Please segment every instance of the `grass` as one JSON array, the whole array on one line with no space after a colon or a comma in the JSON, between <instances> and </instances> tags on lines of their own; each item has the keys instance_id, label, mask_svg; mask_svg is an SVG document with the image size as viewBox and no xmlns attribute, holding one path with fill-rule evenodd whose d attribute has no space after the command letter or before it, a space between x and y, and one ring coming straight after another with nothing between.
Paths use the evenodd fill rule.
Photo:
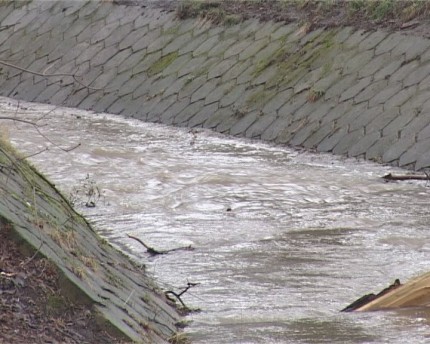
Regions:
<instances>
[{"instance_id":1,"label":"grass","mask_svg":"<svg viewBox=\"0 0 430 344\"><path fill-rule=\"evenodd\" d=\"M179 2L177 7L176 14L179 19L183 19L194 18L199 17L210 21L215 24L223 24L227 26L234 25L240 23L242 19L241 15L228 13L222 5L222 2L218 0L186 0Z\"/></svg>"},{"instance_id":2,"label":"grass","mask_svg":"<svg viewBox=\"0 0 430 344\"><path fill-rule=\"evenodd\" d=\"M196 18L198 17L207 19L216 24L234 25L254 16L254 14L264 19L271 19L308 22L318 26L318 21L324 22L324 18L339 17L339 13L343 18L339 22L333 21L337 26L354 24L361 25L365 23L375 24L384 22L388 25L401 22L405 22L415 19L430 19L430 1L418 0L401 1L397 0L352 0L348 1L342 0L281 0L277 1L267 0L254 1L250 0L242 0L240 6L236 6L238 2L232 1L210 0L185 0L179 2L176 12L178 19Z\"/></svg>"}]
</instances>

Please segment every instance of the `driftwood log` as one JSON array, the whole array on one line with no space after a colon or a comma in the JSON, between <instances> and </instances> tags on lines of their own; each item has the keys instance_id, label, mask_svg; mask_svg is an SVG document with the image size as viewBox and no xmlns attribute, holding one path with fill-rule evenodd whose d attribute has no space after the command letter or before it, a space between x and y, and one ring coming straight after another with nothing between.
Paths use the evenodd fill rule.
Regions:
<instances>
[{"instance_id":1,"label":"driftwood log","mask_svg":"<svg viewBox=\"0 0 430 344\"><path fill-rule=\"evenodd\" d=\"M415 180L425 180L430 181L430 175L424 174L411 174L399 175L395 175L391 173L388 174L382 177L384 180L391 181L396 181Z\"/></svg>"},{"instance_id":2,"label":"driftwood log","mask_svg":"<svg viewBox=\"0 0 430 344\"><path fill-rule=\"evenodd\" d=\"M341 312L350 312L354 311L371 302L372 301L377 299L391 291L401 286L400 280L396 279L393 284L392 284L388 287L382 290L380 293L376 294L373 293L367 294L361 297L343 309L342 308Z\"/></svg>"}]
</instances>

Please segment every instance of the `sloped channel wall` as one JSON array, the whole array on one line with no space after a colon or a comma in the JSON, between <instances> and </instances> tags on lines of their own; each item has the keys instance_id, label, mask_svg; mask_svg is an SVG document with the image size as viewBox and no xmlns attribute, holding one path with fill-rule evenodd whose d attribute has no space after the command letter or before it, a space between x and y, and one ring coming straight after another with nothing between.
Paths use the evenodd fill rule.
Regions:
<instances>
[{"instance_id":1,"label":"sloped channel wall","mask_svg":"<svg viewBox=\"0 0 430 344\"><path fill-rule=\"evenodd\" d=\"M167 300L144 270L132 264L130 260L98 236L84 219L72 209L67 200L40 174L3 142L0 142L0 231L16 238L26 249L30 248L47 258L57 266L61 275L60 284L64 294L76 302L91 305L95 311L97 320L111 333L123 342L148 343L167 343L169 338L175 337L177 329L176 325L181 319L176 310L167 304ZM29 338L29 344L37 340ZM0 332L0 342L4 343Z\"/></svg>"},{"instance_id":2,"label":"sloped channel wall","mask_svg":"<svg viewBox=\"0 0 430 344\"><path fill-rule=\"evenodd\" d=\"M424 38L380 31L366 31L347 28L318 29L310 32L298 25L250 20L231 26L217 26L200 19L177 20L173 11L168 13L156 8L118 5L110 2L80 1L2 2L0 16L0 60L21 68L1 65L0 94L24 100L49 103L135 117L143 120L181 126L210 128L223 133L313 149L318 151L359 157L418 170L430 166L430 41Z\"/></svg>"}]
</instances>

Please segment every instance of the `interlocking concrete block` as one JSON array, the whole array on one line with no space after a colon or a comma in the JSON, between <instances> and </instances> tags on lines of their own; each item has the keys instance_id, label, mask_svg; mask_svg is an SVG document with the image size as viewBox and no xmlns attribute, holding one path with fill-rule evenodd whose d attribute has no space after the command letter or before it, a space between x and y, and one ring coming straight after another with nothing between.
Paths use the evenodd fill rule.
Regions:
<instances>
[{"instance_id":1,"label":"interlocking concrete block","mask_svg":"<svg viewBox=\"0 0 430 344\"><path fill-rule=\"evenodd\" d=\"M351 33L346 39L343 43L344 46L348 48L355 48L371 34L370 32L362 29L360 29Z\"/></svg>"},{"instance_id":2,"label":"interlocking concrete block","mask_svg":"<svg viewBox=\"0 0 430 344\"><path fill-rule=\"evenodd\" d=\"M90 42L91 44L95 44L101 41L103 41L111 35L119 26L119 20L112 22L109 24L105 25L97 32L91 37Z\"/></svg>"},{"instance_id":3,"label":"interlocking concrete block","mask_svg":"<svg viewBox=\"0 0 430 344\"><path fill-rule=\"evenodd\" d=\"M365 88L358 94L354 97L354 104L358 104L362 102L367 102L377 94L386 88L387 88L388 82L387 80L381 80L374 82Z\"/></svg>"},{"instance_id":4,"label":"interlocking concrete block","mask_svg":"<svg viewBox=\"0 0 430 344\"><path fill-rule=\"evenodd\" d=\"M112 46L105 48L94 55L94 56L90 61L90 65L93 67L103 65L110 59L115 55L117 54L117 48L113 46Z\"/></svg>"},{"instance_id":5,"label":"interlocking concrete block","mask_svg":"<svg viewBox=\"0 0 430 344\"><path fill-rule=\"evenodd\" d=\"M37 35L41 35L47 32L49 32L57 26L61 25L64 21L64 13L59 13L57 14L49 17L44 23L37 31Z\"/></svg>"},{"instance_id":6,"label":"interlocking concrete block","mask_svg":"<svg viewBox=\"0 0 430 344\"><path fill-rule=\"evenodd\" d=\"M115 55L112 56L104 65L104 69L108 69L115 68L122 65L125 60L132 55L132 51L131 48L129 48L118 52L118 50L115 50Z\"/></svg>"},{"instance_id":7,"label":"interlocking concrete block","mask_svg":"<svg viewBox=\"0 0 430 344\"><path fill-rule=\"evenodd\" d=\"M144 58L146 54L146 50L140 50L140 51L130 54L123 62L118 65L118 71L119 73L123 73L124 71L131 70L141 62Z\"/></svg>"},{"instance_id":8,"label":"interlocking concrete block","mask_svg":"<svg viewBox=\"0 0 430 344\"><path fill-rule=\"evenodd\" d=\"M93 105L93 109L94 111L99 113L102 112L106 112L109 107L117 100L117 95L113 92L111 92L106 94L101 98Z\"/></svg>"},{"instance_id":9,"label":"interlocking concrete block","mask_svg":"<svg viewBox=\"0 0 430 344\"><path fill-rule=\"evenodd\" d=\"M382 158L383 154L387 151L387 147L391 147L394 143L398 141L398 136L396 135L392 135L388 136L384 136L380 138L369 148L367 150L365 154L365 158L369 160L372 160L378 162L382 162Z\"/></svg>"},{"instance_id":10,"label":"interlocking concrete block","mask_svg":"<svg viewBox=\"0 0 430 344\"><path fill-rule=\"evenodd\" d=\"M23 7L22 8L18 8L12 11L2 20L1 24L5 27L15 25L19 23L20 19L24 17L27 13L27 8Z\"/></svg>"},{"instance_id":11,"label":"interlocking concrete block","mask_svg":"<svg viewBox=\"0 0 430 344\"><path fill-rule=\"evenodd\" d=\"M246 85L237 85L221 98L220 103L220 107L224 107L229 106L234 104L238 107L240 103L239 100L244 94L246 89Z\"/></svg>"},{"instance_id":12,"label":"interlocking concrete block","mask_svg":"<svg viewBox=\"0 0 430 344\"><path fill-rule=\"evenodd\" d=\"M137 78L135 79L139 82L135 84L132 85L138 85L133 91L132 89L133 95L133 99L141 98L143 95L148 101L149 99L148 95L152 87L152 83L154 82L157 77L155 76L151 76L153 77L145 77ZM131 90L131 86L130 84L125 87L128 87L130 91Z\"/></svg>"},{"instance_id":13,"label":"interlocking concrete block","mask_svg":"<svg viewBox=\"0 0 430 344\"><path fill-rule=\"evenodd\" d=\"M389 35L376 46L375 51L375 55L377 55L390 52L398 45L400 41L404 39L404 37L401 33L397 32L393 33Z\"/></svg>"},{"instance_id":14,"label":"interlocking concrete block","mask_svg":"<svg viewBox=\"0 0 430 344\"><path fill-rule=\"evenodd\" d=\"M236 115L238 118L238 122L237 122L231 127L230 132L231 135L239 136L245 136L245 134L247 130L260 116L260 112L258 111L252 111L245 113L241 112L237 112Z\"/></svg>"},{"instance_id":15,"label":"interlocking concrete block","mask_svg":"<svg viewBox=\"0 0 430 344\"><path fill-rule=\"evenodd\" d=\"M409 99L417 94L417 86L415 85L416 86L412 86L405 88L404 88L393 96L387 101L383 104L385 108L396 107L400 106L403 104Z\"/></svg>"},{"instance_id":16,"label":"interlocking concrete block","mask_svg":"<svg viewBox=\"0 0 430 344\"><path fill-rule=\"evenodd\" d=\"M90 41L93 36L98 32L102 30L105 25L104 20L100 20L98 21L92 22L87 26L86 26L84 30L79 33L76 37L78 43L85 41Z\"/></svg>"},{"instance_id":17,"label":"interlocking concrete block","mask_svg":"<svg viewBox=\"0 0 430 344\"><path fill-rule=\"evenodd\" d=\"M239 54L239 60L245 60L250 58L254 56L269 44L267 40L265 39L261 39L258 41L256 41L250 45L244 50ZM279 46L280 42L276 41L277 46ZM273 45L272 48L273 50Z\"/></svg>"},{"instance_id":18,"label":"interlocking concrete block","mask_svg":"<svg viewBox=\"0 0 430 344\"><path fill-rule=\"evenodd\" d=\"M373 57L373 51L366 50L356 55L352 58L346 62L342 70L343 74L345 75L357 72L359 71L371 61Z\"/></svg>"},{"instance_id":19,"label":"interlocking concrete block","mask_svg":"<svg viewBox=\"0 0 430 344\"><path fill-rule=\"evenodd\" d=\"M49 101L50 104L59 105L64 105L65 100L69 97L73 90L74 86L72 85L64 86L63 84L62 86L57 93L50 98Z\"/></svg>"},{"instance_id":20,"label":"interlocking concrete block","mask_svg":"<svg viewBox=\"0 0 430 344\"><path fill-rule=\"evenodd\" d=\"M268 141L271 141L276 139L281 131L286 128L292 123L293 117L289 114L281 114L283 115L278 115L275 121L274 121L263 131L261 135L261 139Z\"/></svg>"},{"instance_id":21,"label":"interlocking concrete block","mask_svg":"<svg viewBox=\"0 0 430 344\"><path fill-rule=\"evenodd\" d=\"M195 127L200 126L206 121L214 114L218 111L218 103L213 103L205 106L190 119L188 125L191 127Z\"/></svg>"},{"instance_id":22,"label":"interlocking concrete block","mask_svg":"<svg viewBox=\"0 0 430 344\"><path fill-rule=\"evenodd\" d=\"M422 169L428 169L430 166L430 156L429 152L425 152L427 153L422 154L416 161L414 168L418 171Z\"/></svg>"},{"instance_id":23,"label":"interlocking concrete block","mask_svg":"<svg viewBox=\"0 0 430 344\"><path fill-rule=\"evenodd\" d=\"M418 133L416 133L417 140L419 141L424 140L430 138L430 125L428 125L423 128L419 128L418 131L419 129Z\"/></svg>"},{"instance_id":24,"label":"interlocking concrete block","mask_svg":"<svg viewBox=\"0 0 430 344\"><path fill-rule=\"evenodd\" d=\"M348 153L348 149L353 146L357 144L363 137L364 133L362 129L358 129L358 130L353 131L346 134L341 138L340 139L338 143L333 147L332 152L335 154L339 154L343 155Z\"/></svg>"},{"instance_id":25,"label":"interlocking concrete block","mask_svg":"<svg viewBox=\"0 0 430 344\"><path fill-rule=\"evenodd\" d=\"M234 66L229 69L228 73L225 73L221 78L222 82L225 82L230 80L235 79L242 75L245 70L252 64L250 60L246 60L244 61L238 61Z\"/></svg>"},{"instance_id":26,"label":"interlocking concrete block","mask_svg":"<svg viewBox=\"0 0 430 344\"><path fill-rule=\"evenodd\" d=\"M157 62L161 59L161 53L162 52L158 51L151 54L146 54L143 60L138 63L133 69L133 73L136 74L148 71L151 67L151 66Z\"/></svg>"},{"instance_id":27,"label":"interlocking concrete block","mask_svg":"<svg viewBox=\"0 0 430 344\"><path fill-rule=\"evenodd\" d=\"M123 112L127 108L128 104L132 101L132 97L131 94L127 94L119 98L108 108L107 112L110 113L115 114L119 114Z\"/></svg>"},{"instance_id":28,"label":"interlocking concrete block","mask_svg":"<svg viewBox=\"0 0 430 344\"><path fill-rule=\"evenodd\" d=\"M233 116L233 111L230 109L222 109L224 110L219 110L217 111L213 114L203 123L203 127L206 128L212 129L216 129L219 124L223 122L224 119L228 119L229 117Z\"/></svg>"},{"instance_id":29,"label":"interlocking concrete block","mask_svg":"<svg viewBox=\"0 0 430 344\"><path fill-rule=\"evenodd\" d=\"M398 56L404 54L406 55L406 60L410 60L419 57L423 53L430 47L430 43L428 39L421 37L407 36L403 36L401 40L398 41L396 46L393 48L392 53L393 56Z\"/></svg>"},{"instance_id":30,"label":"interlocking concrete block","mask_svg":"<svg viewBox=\"0 0 430 344\"><path fill-rule=\"evenodd\" d=\"M206 40L200 45L195 49L192 51L192 55L195 56L197 56L201 54L205 54L209 52L212 48L220 42L220 36L218 35L216 35L211 37Z\"/></svg>"},{"instance_id":31,"label":"interlocking concrete block","mask_svg":"<svg viewBox=\"0 0 430 344\"><path fill-rule=\"evenodd\" d=\"M412 111L405 113L402 111L400 111L400 115L395 118L388 125L384 127L382 131L382 135L385 136L397 135L400 137L401 130L406 127L407 127L410 122L416 118L417 114L416 112Z\"/></svg>"},{"instance_id":32,"label":"interlocking concrete block","mask_svg":"<svg viewBox=\"0 0 430 344\"><path fill-rule=\"evenodd\" d=\"M282 25L281 23L277 23L272 21L269 21L267 22L255 32L255 40L258 40L264 38L269 38L273 32L274 32Z\"/></svg>"},{"instance_id":33,"label":"interlocking concrete block","mask_svg":"<svg viewBox=\"0 0 430 344\"><path fill-rule=\"evenodd\" d=\"M204 85L207 81L206 77L204 76L199 76L201 77L196 78L189 82L184 85L181 89L178 94L178 99L181 99L185 97L191 97L192 94L198 89Z\"/></svg>"},{"instance_id":34,"label":"interlocking concrete block","mask_svg":"<svg viewBox=\"0 0 430 344\"><path fill-rule=\"evenodd\" d=\"M197 101L198 100L205 99L217 86L220 80L216 79L211 79L213 80L210 80L204 84L192 94L191 98L191 102Z\"/></svg>"},{"instance_id":35,"label":"interlocking concrete block","mask_svg":"<svg viewBox=\"0 0 430 344\"><path fill-rule=\"evenodd\" d=\"M220 63L216 65L209 71L208 75L208 79L210 79L222 76L223 74L229 70L232 66L236 64L237 60L237 58L233 57L232 58L224 60L223 59Z\"/></svg>"},{"instance_id":36,"label":"interlocking concrete block","mask_svg":"<svg viewBox=\"0 0 430 344\"><path fill-rule=\"evenodd\" d=\"M249 83L249 82L253 80L255 73L255 65L252 64L246 69L238 76L236 80L237 84ZM239 62L241 62L240 60Z\"/></svg>"},{"instance_id":37,"label":"interlocking concrete block","mask_svg":"<svg viewBox=\"0 0 430 344\"><path fill-rule=\"evenodd\" d=\"M97 77L91 85L91 87L96 88L104 88L108 86L109 86L110 82L115 78L117 74L117 70L113 68L109 68L111 69L104 69L104 72Z\"/></svg>"},{"instance_id":38,"label":"interlocking concrete block","mask_svg":"<svg viewBox=\"0 0 430 344\"><path fill-rule=\"evenodd\" d=\"M358 45L359 50L368 50L373 49L382 41L389 35L389 33L385 31L382 30L378 30L373 32L362 41L360 42L359 47Z\"/></svg>"},{"instance_id":39,"label":"interlocking concrete block","mask_svg":"<svg viewBox=\"0 0 430 344\"><path fill-rule=\"evenodd\" d=\"M401 66L398 70L393 73L389 79L391 81L396 81L400 82L404 80L407 77L414 71L419 67L419 61L415 60L412 61Z\"/></svg>"},{"instance_id":40,"label":"interlocking concrete block","mask_svg":"<svg viewBox=\"0 0 430 344\"><path fill-rule=\"evenodd\" d=\"M168 96L179 93L179 92L186 84L190 82L188 76L184 76L182 77L177 79L172 85L168 87L164 93L164 96Z\"/></svg>"},{"instance_id":41,"label":"interlocking concrete block","mask_svg":"<svg viewBox=\"0 0 430 344\"><path fill-rule=\"evenodd\" d=\"M348 148L347 155L351 157L361 156L366 154L366 153L374 144L380 140L381 136L380 132L378 131L374 131L364 136L356 143L351 146L353 147Z\"/></svg>"},{"instance_id":42,"label":"interlocking concrete block","mask_svg":"<svg viewBox=\"0 0 430 344\"><path fill-rule=\"evenodd\" d=\"M53 51L49 53L48 58L48 63L61 59L61 61L55 63L61 63L61 64L70 62L72 60L76 59L89 47L89 43L85 42L77 44L74 38L68 38L57 45ZM70 49L71 46L74 49Z\"/></svg>"},{"instance_id":43,"label":"interlocking concrete block","mask_svg":"<svg viewBox=\"0 0 430 344\"><path fill-rule=\"evenodd\" d=\"M235 116L234 115L234 111L232 115L230 112L228 116L227 117L227 113L224 113L221 120L219 124L217 125L215 130L221 133L228 134L232 127L237 123L239 119Z\"/></svg>"},{"instance_id":44,"label":"interlocking concrete block","mask_svg":"<svg viewBox=\"0 0 430 344\"><path fill-rule=\"evenodd\" d=\"M358 72L359 77L365 77L370 76L374 74L385 67L390 63L393 61L390 54L389 53L385 53L377 56L371 59L371 61L362 67Z\"/></svg>"},{"instance_id":45,"label":"interlocking concrete block","mask_svg":"<svg viewBox=\"0 0 430 344\"><path fill-rule=\"evenodd\" d=\"M374 79L375 81L385 79L387 79L392 75L398 70L401 68L403 62L402 58L398 58L400 59L393 61L374 74Z\"/></svg>"},{"instance_id":46,"label":"interlocking concrete block","mask_svg":"<svg viewBox=\"0 0 430 344\"><path fill-rule=\"evenodd\" d=\"M147 119L148 120L152 122L158 122L158 124L161 120L161 117L164 112L177 101L177 97L174 95L171 96L166 98L163 98L158 102L152 106L148 114Z\"/></svg>"},{"instance_id":47,"label":"interlocking concrete block","mask_svg":"<svg viewBox=\"0 0 430 344\"><path fill-rule=\"evenodd\" d=\"M224 53L224 59L228 59L228 58L239 54L246 49L252 44L254 44L254 41L249 39L247 40L241 41L236 44L229 47Z\"/></svg>"},{"instance_id":48,"label":"interlocking concrete block","mask_svg":"<svg viewBox=\"0 0 430 344\"><path fill-rule=\"evenodd\" d=\"M367 77L357 80L357 83L342 93L339 99L340 102L353 98L368 87L371 83L373 78L371 76Z\"/></svg>"},{"instance_id":49,"label":"interlocking concrete block","mask_svg":"<svg viewBox=\"0 0 430 344\"><path fill-rule=\"evenodd\" d=\"M245 135L248 138L255 138L260 137L263 132L278 118L277 114L275 112L267 114L263 114L261 111L257 111L257 117L255 122L246 130Z\"/></svg>"},{"instance_id":50,"label":"interlocking concrete block","mask_svg":"<svg viewBox=\"0 0 430 344\"><path fill-rule=\"evenodd\" d=\"M172 124L175 117L178 113L179 113L190 104L190 100L186 98L183 99L175 102L168 108L167 108L161 116L161 123L168 124Z\"/></svg>"},{"instance_id":51,"label":"interlocking concrete block","mask_svg":"<svg viewBox=\"0 0 430 344\"><path fill-rule=\"evenodd\" d=\"M179 113L174 117L173 124L178 124L180 125L186 123L198 112L204 107L204 102L202 101L198 101L191 104L186 107Z\"/></svg>"},{"instance_id":52,"label":"interlocking concrete block","mask_svg":"<svg viewBox=\"0 0 430 344\"><path fill-rule=\"evenodd\" d=\"M322 68L318 68L311 71L306 71L306 73L295 83L294 88L294 93L298 94L305 90L307 90L311 88L320 78L322 72Z\"/></svg>"},{"instance_id":53,"label":"interlocking concrete block","mask_svg":"<svg viewBox=\"0 0 430 344\"><path fill-rule=\"evenodd\" d=\"M161 29L156 29L148 32L144 35L132 45L132 48L134 52L146 48L161 35Z\"/></svg>"},{"instance_id":54,"label":"interlocking concrete block","mask_svg":"<svg viewBox=\"0 0 430 344\"><path fill-rule=\"evenodd\" d=\"M270 36L271 40L285 39L291 34L295 31L297 30L297 25L296 23L292 23L287 25L282 25L278 27L276 31L273 32Z\"/></svg>"},{"instance_id":55,"label":"interlocking concrete block","mask_svg":"<svg viewBox=\"0 0 430 344\"><path fill-rule=\"evenodd\" d=\"M400 116L400 112L399 108L388 108L390 109L385 109L382 113L376 116L370 123L366 125L365 130L366 133L370 133L374 131L381 131L391 122L399 116Z\"/></svg>"},{"instance_id":56,"label":"interlocking concrete block","mask_svg":"<svg viewBox=\"0 0 430 344\"><path fill-rule=\"evenodd\" d=\"M306 111L306 115L310 123L311 122L316 121L320 123L322 123L324 117L328 115L333 109L337 104L337 103L333 101L329 101L319 100L313 103L308 103L309 105L309 110ZM301 114L302 110L305 110L304 106L295 113L295 118L304 118Z\"/></svg>"},{"instance_id":57,"label":"interlocking concrete block","mask_svg":"<svg viewBox=\"0 0 430 344\"><path fill-rule=\"evenodd\" d=\"M69 96L66 100L64 105L70 107L77 107L83 100L83 99L89 95L89 90L86 88L81 88L80 90L76 90L72 92L71 96Z\"/></svg>"},{"instance_id":58,"label":"interlocking concrete block","mask_svg":"<svg viewBox=\"0 0 430 344\"><path fill-rule=\"evenodd\" d=\"M425 139L417 142L413 142L410 140L405 139L405 144L403 145L403 149L404 153L400 155L399 162L400 167L415 163L422 155L429 152L428 148L430 145L430 139ZM409 147L408 144L412 144ZM385 158L385 153L384 156Z\"/></svg>"},{"instance_id":59,"label":"interlocking concrete block","mask_svg":"<svg viewBox=\"0 0 430 344\"><path fill-rule=\"evenodd\" d=\"M397 83L392 83L388 84L387 88L383 89L381 92L377 93L374 97L369 100L369 106L372 107L379 104L383 104L389 99L396 94L401 91L402 87L401 83L399 82L395 82Z\"/></svg>"},{"instance_id":60,"label":"interlocking concrete block","mask_svg":"<svg viewBox=\"0 0 430 344\"><path fill-rule=\"evenodd\" d=\"M285 90L280 92L275 95L263 108L263 112L266 113L276 112L279 109L286 103L290 100L293 95L293 90L291 89L287 89Z\"/></svg>"},{"instance_id":61,"label":"interlocking concrete block","mask_svg":"<svg viewBox=\"0 0 430 344\"><path fill-rule=\"evenodd\" d=\"M400 130L400 137L403 138L410 137L415 138L423 129L428 130L427 126L430 124L430 120L429 111L427 110L421 112L417 114L417 117L413 118L411 122L408 123L408 125ZM423 138L423 136L420 137Z\"/></svg>"},{"instance_id":62,"label":"interlocking concrete block","mask_svg":"<svg viewBox=\"0 0 430 344\"><path fill-rule=\"evenodd\" d=\"M36 102L49 102L50 98L52 98L62 87L61 85L57 84L51 84L51 85L44 89L35 99Z\"/></svg>"},{"instance_id":63,"label":"interlocking concrete block","mask_svg":"<svg viewBox=\"0 0 430 344\"><path fill-rule=\"evenodd\" d=\"M255 86L262 84L266 84L266 83L277 75L279 74L279 67L275 65L265 68L265 69L262 73L255 78L251 82L252 85Z\"/></svg>"},{"instance_id":64,"label":"interlocking concrete block","mask_svg":"<svg viewBox=\"0 0 430 344\"><path fill-rule=\"evenodd\" d=\"M169 44L174 38L174 37L175 36L171 35L164 34L156 38L149 44L147 48L147 52L150 53L160 50L161 50Z\"/></svg>"},{"instance_id":65,"label":"interlocking concrete block","mask_svg":"<svg viewBox=\"0 0 430 344\"><path fill-rule=\"evenodd\" d=\"M132 46L137 43L139 39L141 39L147 34L148 30L147 28L140 28L140 29L132 31L129 33L127 35L119 44L119 49L121 50Z\"/></svg>"},{"instance_id":66,"label":"interlocking concrete block","mask_svg":"<svg viewBox=\"0 0 430 344\"><path fill-rule=\"evenodd\" d=\"M233 38L229 38L227 39L223 39L208 52L208 56L211 57L222 55L224 55L225 52L228 48L238 42Z\"/></svg>"},{"instance_id":67,"label":"interlocking concrete block","mask_svg":"<svg viewBox=\"0 0 430 344\"><path fill-rule=\"evenodd\" d=\"M180 36L176 36L175 39L170 42L167 46L163 48L162 54L163 56L173 52L179 51L180 48L186 45L191 41L192 37L191 32L187 32Z\"/></svg>"},{"instance_id":68,"label":"interlocking concrete block","mask_svg":"<svg viewBox=\"0 0 430 344\"><path fill-rule=\"evenodd\" d=\"M409 75L407 75L403 81L403 85L404 87L408 87L412 85L418 84L424 79L430 75L430 65L425 65L421 66L412 71Z\"/></svg>"},{"instance_id":69,"label":"interlocking concrete block","mask_svg":"<svg viewBox=\"0 0 430 344\"><path fill-rule=\"evenodd\" d=\"M401 155L409 149L409 147L413 146L415 143L415 137L407 136L409 137L404 137L399 139L391 144L385 151L381 159L383 163L391 163L399 159Z\"/></svg>"},{"instance_id":70,"label":"interlocking concrete block","mask_svg":"<svg viewBox=\"0 0 430 344\"><path fill-rule=\"evenodd\" d=\"M323 140L329 135L331 134L334 129L333 124L335 123L327 123L321 126L321 124L308 138L302 143L303 147L311 149L315 149L321 142Z\"/></svg>"},{"instance_id":71,"label":"interlocking concrete block","mask_svg":"<svg viewBox=\"0 0 430 344\"><path fill-rule=\"evenodd\" d=\"M207 95L205 99L205 104L209 104L211 103L220 101L230 90L232 90L235 85L236 85L234 81L230 81L221 84L215 88L212 92Z\"/></svg>"},{"instance_id":72,"label":"interlocking concrete block","mask_svg":"<svg viewBox=\"0 0 430 344\"><path fill-rule=\"evenodd\" d=\"M129 68L129 70L118 73L116 77L109 84L107 88L108 92L117 92L116 94L118 95L123 85L131 79L133 75L131 70ZM127 93L124 94L130 93L133 91L129 89Z\"/></svg>"},{"instance_id":73,"label":"interlocking concrete block","mask_svg":"<svg viewBox=\"0 0 430 344\"><path fill-rule=\"evenodd\" d=\"M317 149L318 151L323 152L329 152L333 150L333 149L346 134L347 136L347 129L346 127L342 127L340 128L334 128L331 133L327 136L318 144Z\"/></svg>"},{"instance_id":74,"label":"interlocking concrete block","mask_svg":"<svg viewBox=\"0 0 430 344\"><path fill-rule=\"evenodd\" d=\"M183 65L178 71L178 77L181 77L185 75L190 74L190 79L191 79L196 76L192 73L196 71L196 66L202 66L207 59L207 57L205 56L197 56L199 57L189 58L187 62L183 64ZM189 56L191 55L187 55L185 56Z\"/></svg>"},{"instance_id":75,"label":"interlocking concrete block","mask_svg":"<svg viewBox=\"0 0 430 344\"><path fill-rule=\"evenodd\" d=\"M378 116L383 113L384 109L384 106L380 105L368 109L362 108L362 110L355 113L354 118L353 117L349 123L348 122L349 127L349 131L354 131L358 129L361 129L365 127L370 123Z\"/></svg>"},{"instance_id":76,"label":"interlocking concrete block","mask_svg":"<svg viewBox=\"0 0 430 344\"><path fill-rule=\"evenodd\" d=\"M187 43L186 45L179 49L178 54L179 52L179 55L185 54L191 52L192 52L205 42L207 39L207 34L203 34L199 36L194 38Z\"/></svg>"},{"instance_id":77,"label":"interlocking concrete block","mask_svg":"<svg viewBox=\"0 0 430 344\"><path fill-rule=\"evenodd\" d=\"M297 127L295 132L292 136L291 141L290 139L288 143L294 146L299 146L301 145L311 136L319 129L319 123L315 121L313 122L308 123L304 120L301 125Z\"/></svg>"},{"instance_id":78,"label":"interlocking concrete block","mask_svg":"<svg viewBox=\"0 0 430 344\"><path fill-rule=\"evenodd\" d=\"M357 76L355 75L347 75L340 79L330 87L327 90L324 95L325 99L329 99L334 97L338 97L343 92L354 85L355 84L357 80Z\"/></svg>"}]
</instances>

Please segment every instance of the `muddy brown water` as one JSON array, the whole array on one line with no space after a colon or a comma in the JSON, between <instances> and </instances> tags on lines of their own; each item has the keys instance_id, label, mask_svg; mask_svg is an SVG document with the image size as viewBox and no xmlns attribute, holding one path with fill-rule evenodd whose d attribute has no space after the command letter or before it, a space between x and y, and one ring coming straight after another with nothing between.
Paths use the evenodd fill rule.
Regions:
<instances>
[{"instance_id":1,"label":"muddy brown water","mask_svg":"<svg viewBox=\"0 0 430 344\"><path fill-rule=\"evenodd\" d=\"M134 259L144 264L163 289L179 292L188 282L199 283L181 297L188 307L202 309L188 317L189 325L185 330L193 343L430 343L429 316L425 310L414 309L394 312L339 313L340 309L364 294L379 291L398 278L403 281L428 271L430 266L429 189L425 182L384 183L380 177L396 169L353 159L344 159L322 154L310 154L258 142L226 137L209 132L167 127L109 115L21 102L18 110L16 101L0 98L0 116L14 116L38 123L41 134L31 125L5 120L1 121L2 130L20 150L29 155L49 149L29 159L67 195L71 196L79 210L89 218L99 233ZM152 258L139 243L128 238L127 233L136 236L152 247L162 250L191 245L195 251L178 251ZM90 189L100 191L101 195L93 208L84 206L90 198L84 193ZM79 147L67 153L57 147L68 148L80 143Z\"/></svg>"}]
</instances>

